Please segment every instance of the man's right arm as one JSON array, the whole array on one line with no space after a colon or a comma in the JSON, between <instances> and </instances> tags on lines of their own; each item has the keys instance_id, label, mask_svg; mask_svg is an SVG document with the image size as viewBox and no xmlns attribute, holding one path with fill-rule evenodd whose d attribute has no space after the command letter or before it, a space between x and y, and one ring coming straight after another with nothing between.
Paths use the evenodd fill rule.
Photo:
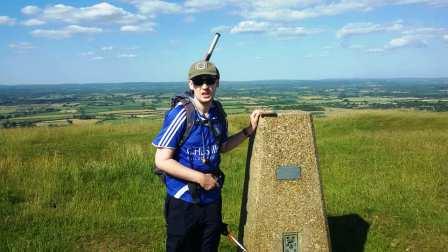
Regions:
<instances>
[{"instance_id":1,"label":"man's right arm","mask_svg":"<svg viewBox=\"0 0 448 252\"><path fill-rule=\"evenodd\" d=\"M155 164L157 168L170 175L174 177L193 182L197 183L206 190L211 190L217 186L217 181L213 178L212 174L206 174L184 166L174 159L173 160L175 149L163 148L157 148L155 156Z\"/></svg>"}]
</instances>

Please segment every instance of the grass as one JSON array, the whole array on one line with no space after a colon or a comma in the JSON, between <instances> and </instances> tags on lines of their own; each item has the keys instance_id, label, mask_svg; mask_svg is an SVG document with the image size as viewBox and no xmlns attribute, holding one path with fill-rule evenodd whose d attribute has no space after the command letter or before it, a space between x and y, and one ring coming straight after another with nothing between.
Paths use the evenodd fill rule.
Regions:
<instances>
[{"instance_id":1,"label":"grass","mask_svg":"<svg viewBox=\"0 0 448 252\"><path fill-rule=\"evenodd\" d=\"M448 188L444 180L448 174L448 132L446 128L448 117L446 113L436 113L405 111L364 111L336 114L317 122L317 135L327 209L329 214L339 216L356 213L370 224L370 229L365 247L367 251L444 251L448 242L448 216L446 212L448 200Z\"/></svg>"},{"instance_id":2,"label":"grass","mask_svg":"<svg viewBox=\"0 0 448 252\"><path fill-rule=\"evenodd\" d=\"M76 125L60 128L21 128L0 130L0 251L33 250L126 250L163 251L165 234L162 212L164 189L158 177L151 173L154 150L149 144L161 125L161 120L140 119L94 125ZM448 242L447 184L444 179L448 176L448 114L410 111L336 111L325 117L315 119L317 137L327 214L332 217L357 216L369 225L363 245L366 251L444 251ZM233 231L237 232L247 143L223 156L222 167L227 176L224 188L224 218ZM246 117L230 116L231 131L235 132L247 123ZM342 251L345 242L350 242L350 237L332 233L337 238L333 245L335 251ZM222 238L220 251L229 251L233 247Z\"/></svg>"}]
</instances>

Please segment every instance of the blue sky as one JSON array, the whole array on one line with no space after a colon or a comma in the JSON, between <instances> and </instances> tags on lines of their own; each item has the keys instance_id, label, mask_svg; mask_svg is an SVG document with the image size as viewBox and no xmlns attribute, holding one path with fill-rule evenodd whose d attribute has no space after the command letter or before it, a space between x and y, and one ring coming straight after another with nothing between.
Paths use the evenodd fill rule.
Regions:
<instances>
[{"instance_id":1,"label":"blue sky","mask_svg":"<svg viewBox=\"0 0 448 252\"><path fill-rule=\"evenodd\" d=\"M448 77L448 0L349 0L335 1L313 0L187 0L183 1L129 0L100 1L80 0L30 1L16 0L0 2L0 84L117 82L142 81L185 81L191 63L203 57L215 32L223 34L212 59L220 69L223 80L304 79L349 78L439 77Z\"/></svg>"}]
</instances>

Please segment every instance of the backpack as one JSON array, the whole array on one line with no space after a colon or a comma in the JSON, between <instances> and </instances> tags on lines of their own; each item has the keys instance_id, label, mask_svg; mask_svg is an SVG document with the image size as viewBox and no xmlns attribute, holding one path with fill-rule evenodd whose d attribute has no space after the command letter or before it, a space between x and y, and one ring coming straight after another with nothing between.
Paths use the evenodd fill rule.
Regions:
<instances>
[{"instance_id":1,"label":"backpack","mask_svg":"<svg viewBox=\"0 0 448 252\"><path fill-rule=\"evenodd\" d=\"M222 141L223 134L219 130L212 126L212 124L207 122L208 121L203 122L202 120L196 120L194 103L193 105L192 100L192 95L187 91L171 98L170 106L170 110L167 111L166 114L172 109L179 103L185 108L186 114L186 127L180 140L177 146L177 148L183 145L189 136L192 129L195 124L207 124L210 128L219 146L221 145ZM213 105L217 107L217 113L219 124L224 125L227 129L227 115L224 110L222 105L218 100L213 100ZM154 173L160 176L163 182L165 176L164 172L159 169L154 165Z\"/></svg>"}]
</instances>

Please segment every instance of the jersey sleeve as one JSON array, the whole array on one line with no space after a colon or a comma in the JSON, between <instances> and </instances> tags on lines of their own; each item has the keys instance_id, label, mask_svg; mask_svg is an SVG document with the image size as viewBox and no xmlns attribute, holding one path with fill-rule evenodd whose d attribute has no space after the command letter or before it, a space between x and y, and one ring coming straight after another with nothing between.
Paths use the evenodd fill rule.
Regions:
<instances>
[{"instance_id":1,"label":"jersey sleeve","mask_svg":"<svg viewBox=\"0 0 448 252\"><path fill-rule=\"evenodd\" d=\"M186 126L186 111L183 105L178 105L168 112L165 118L163 125L161 129L152 142L153 146L160 148L166 148L175 149L181 139Z\"/></svg>"}]
</instances>

